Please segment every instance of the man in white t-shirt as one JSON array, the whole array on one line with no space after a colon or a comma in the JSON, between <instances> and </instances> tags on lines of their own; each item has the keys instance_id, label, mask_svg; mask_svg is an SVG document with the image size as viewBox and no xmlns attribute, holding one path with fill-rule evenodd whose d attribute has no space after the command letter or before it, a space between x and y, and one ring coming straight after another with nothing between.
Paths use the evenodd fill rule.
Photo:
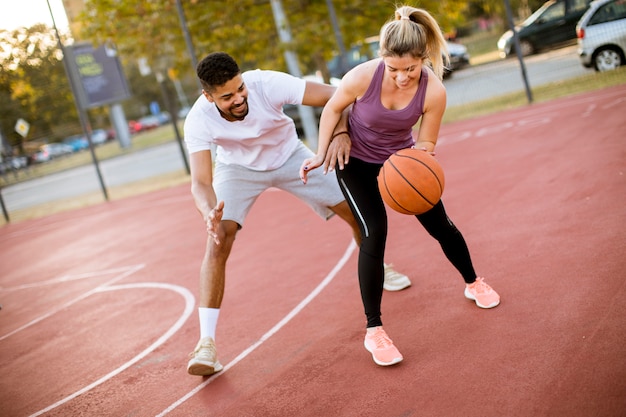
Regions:
<instances>
[{"instance_id":1,"label":"man in white t-shirt","mask_svg":"<svg viewBox=\"0 0 626 417\"><path fill-rule=\"evenodd\" d=\"M281 72L256 70L242 73L234 59L222 51L208 54L197 66L197 73L204 90L187 115L184 126L184 137L190 157L191 177L191 190L196 206L206 225L208 236L205 253L200 272L200 298L199 303L200 339L188 363L188 372L193 375L209 375L221 370L215 347L215 332L225 286L225 268L236 234L257 197L268 188L274 187L291 193L306 203L325 220L336 213L351 226L356 242L360 242L359 227L333 175L318 175L310 178L305 187L297 176L301 161L314 155L298 137L293 120L282 111L285 104L317 106L324 106L334 92L335 86L307 81ZM341 170L347 160L350 145L345 118L337 125L333 142L335 147L329 154L331 170L337 164ZM385 276L385 289L400 291L411 284L407 276L398 273L387 264Z\"/></svg>"}]
</instances>

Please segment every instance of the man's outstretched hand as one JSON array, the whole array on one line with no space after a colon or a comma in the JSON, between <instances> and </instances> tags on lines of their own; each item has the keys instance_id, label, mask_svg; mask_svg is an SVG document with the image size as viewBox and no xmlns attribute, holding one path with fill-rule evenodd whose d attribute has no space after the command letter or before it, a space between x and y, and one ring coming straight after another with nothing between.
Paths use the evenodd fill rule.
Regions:
<instances>
[{"instance_id":1,"label":"man's outstretched hand","mask_svg":"<svg viewBox=\"0 0 626 417\"><path fill-rule=\"evenodd\" d=\"M215 244L219 245L220 243L218 232L223 213L224 203L225 202L221 201L209 212L209 214L206 220L205 218L207 230L208 235L214 240Z\"/></svg>"}]
</instances>

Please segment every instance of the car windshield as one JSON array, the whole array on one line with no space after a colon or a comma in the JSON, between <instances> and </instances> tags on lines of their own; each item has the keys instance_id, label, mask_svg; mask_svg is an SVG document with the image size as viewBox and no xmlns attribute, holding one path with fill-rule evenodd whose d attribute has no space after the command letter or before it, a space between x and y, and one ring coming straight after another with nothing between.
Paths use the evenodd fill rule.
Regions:
<instances>
[{"instance_id":1,"label":"car windshield","mask_svg":"<svg viewBox=\"0 0 626 417\"><path fill-rule=\"evenodd\" d=\"M379 42L377 41L368 41L364 44L354 46L346 52L346 68L350 69L361 63L362 63L378 56ZM327 64L329 70L334 77L341 78L340 57L335 55Z\"/></svg>"},{"instance_id":2,"label":"car windshield","mask_svg":"<svg viewBox=\"0 0 626 417\"><path fill-rule=\"evenodd\" d=\"M587 9L590 2L589 0L573 0L570 4L570 12L583 12Z\"/></svg>"},{"instance_id":3,"label":"car windshield","mask_svg":"<svg viewBox=\"0 0 626 417\"><path fill-rule=\"evenodd\" d=\"M565 16L565 2L558 2L556 3L546 3L523 22L521 26L528 26L538 21L538 23L542 21L550 21L562 18ZM542 19L539 21L537 20Z\"/></svg>"},{"instance_id":4,"label":"car windshield","mask_svg":"<svg viewBox=\"0 0 626 417\"><path fill-rule=\"evenodd\" d=\"M615 0L617 1L607 3L600 7L590 20L589 25L608 22L612 21L626 18L626 0Z\"/></svg>"}]
</instances>

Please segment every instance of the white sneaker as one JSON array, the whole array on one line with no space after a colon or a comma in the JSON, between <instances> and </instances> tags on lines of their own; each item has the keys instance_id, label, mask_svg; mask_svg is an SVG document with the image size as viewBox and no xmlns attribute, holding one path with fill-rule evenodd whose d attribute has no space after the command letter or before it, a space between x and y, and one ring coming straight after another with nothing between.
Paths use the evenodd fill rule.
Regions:
<instances>
[{"instance_id":1,"label":"white sneaker","mask_svg":"<svg viewBox=\"0 0 626 417\"><path fill-rule=\"evenodd\" d=\"M397 272L393 268L393 264L384 264L384 283L383 288L388 291L399 291L408 287L411 285L411 282L407 276Z\"/></svg>"},{"instance_id":2,"label":"white sneaker","mask_svg":"<svg viewBox=\"0 0 626 417\"><path fill-rule=\"evenodd\" d=\"M188 373L192 375L205 376L213 374L222 370L224 368L217 359L217 355L214 340L210 337L204 337L206 338L200 339L194 350L190 355L190 359L187 368Z\"/></svg>"}]
</instances>

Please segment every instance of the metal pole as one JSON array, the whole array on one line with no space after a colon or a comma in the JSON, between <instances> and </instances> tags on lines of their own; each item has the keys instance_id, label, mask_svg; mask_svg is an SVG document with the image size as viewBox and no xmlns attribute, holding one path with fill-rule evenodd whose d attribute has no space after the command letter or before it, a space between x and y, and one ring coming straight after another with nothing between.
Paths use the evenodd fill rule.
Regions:
<instances>
[{"instance_id":1,"label":"metal pole","mask_svg":"<svg viewBox=\"0 0 626 417\"><path fill-rule=\"evenodd\" d=\"M86 135L88 141L91 154L104 197L108 202L109 198L108 193L100 170L97 158L95 154L94 147L91 138L91 131L87 117L80 104L78 101L77 89L74 78L68 62L68 54L61 40L52 11L49 0L46 0L47 2L52 21L59 47L63 55L63 62L66 73L73 95L75 105L83 131Z\"/></svg>"},{"instance_id":2,"label":"metal pole","mask_svg":"<svg viewBox=\"0 0 626 417\"><path fill-rule=\"evenodd\" d=\"M170 113L172 123L177 141L186 170L187 174L190 174L190 168L182 137L179 130L178 125L178 119L167 88L165 84L165 77L160 71L156 71L156 77L157 81L160 85L162 94L167 108Z\"/></svg>"},{"instance_id":3,"label":"metal pole","mask_svg":"<svg viewBox=\"0 0 626 417\"><path fill-rule=\"evenodd\" d=\"M5 204L1 191L2 191L2 188L0 186L0 203L4 217L7 223L11 222L10 221L10 218L7 210Z\"/></svg>"},{"instance_id":4,"label":"metal pole","mask_svg":"<svg viewBox=\"0 0 626 417\"><path fill-rule=\"evenodd\" d=\"M532 92L530 88L525 66L520 46L519 38L513 21L512 12L509 0L504 0L507 17L510 29L512 30L514 43L517 57L520 63L523 81L525 86L526 94L528 102L532 103L533 99Z\"/></svg>"},{"instance_id":5,"label":"metal pole","mask_svg":"<svg viewBox=\"0 0 626 417\"><path fill-rule=\"evenodd\" d=\"M7 210L5 204L2 194L2 187L0 184L0 203L4 217L7 223L11 222L10 221L9 215ZM0 128L0 149L1 151L4 147L5 142L5 138L3 133Z\"/></svg>"},{"instance_id":6,"label":"metal pole","mask_svg":"<svg viewBox=\"0 0 626 417\"><path fill-rule=\"evenodd\" d=\"M339 60L341 73L344 74L347 72L346 51L345 45L342 36L338 23L334 7L332 0L326 0L327 6L330 16L331 22L340 53Z\"/></svg>"},{"instance_id":7,"label":"metal pole","mask_svg":"<svg viewBox=\"0 0 626 417\"><path fill-rule=\"evenodd\" d=\"M304 132L311 148L317 149L318 131L317 125L312 107L308 106L298 105L298 111L301 119ZM292 40L290 28L284 12L282 6L281 0L271 0L271 4L275 22L281 43L289 45ZM292 50L286 49L284 53L289 72L296 77L302 76L299 66L297 55Z\"/></svg>"},{"instance_id":8,"label":"metal pole","mask_svg":"<svg viewBox=\"0 0 626 417\"><path fill-rule=\"evenodd\" d=\"M193 68L193 72L195 75L198 62L195 53L193 43L189 32L187 23L182 5L180 0L176 0L176 4L178 15L188 51L189 52ZM201 82L195 76L200 92L202 89Z\"/></svg>"}]
</instances>

